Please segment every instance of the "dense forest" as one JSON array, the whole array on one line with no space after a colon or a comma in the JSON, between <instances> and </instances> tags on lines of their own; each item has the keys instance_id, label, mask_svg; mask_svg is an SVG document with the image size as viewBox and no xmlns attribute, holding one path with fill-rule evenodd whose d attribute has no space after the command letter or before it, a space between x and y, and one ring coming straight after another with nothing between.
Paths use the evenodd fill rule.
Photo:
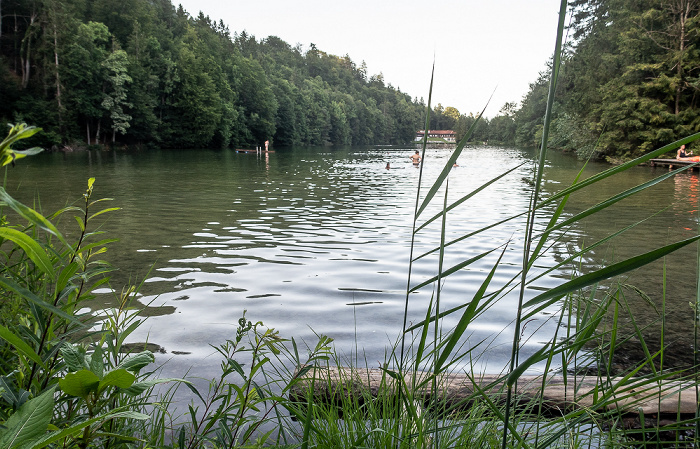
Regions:
<instances>
[{"instance_id":1,"label":"dense forest","mask_svg":"<svg viewBox=\"0 0 700 449\"><path fill-rule=\"evenodd\" d=\"M423 99L414 98L386 83L381 73L370 77L363 62L359 66L348 57L333 56L311 44L305 51L274 36L258 39L244 31L231 33L224 22L215 23L201 13L196 18L167 0L3 0L0 5L0 123L26 122L44 128L42 146L99 144L144 145L170 148L254 146L270 139L275 145L384 144L409 142L424 125L425 107ZM576 151L582 157L591 156L615 160L633 157L700 129L700 61L698 24L700 0L572 0L568 41L559 76L550 146ZM495 118L480 120L472 139L530 147L539 145L550 74L545 69L519 103L505 103ZM476 113L462 114L456 108L439 104L431 110L430 129L454 129L460 139L476 119Z\"/></svg>"},{"instance_id":2,"label":"dense forest","mask_svg":"<svg viewBox=\"0 0 700 449\"><path fill-rule=\"evenodd\" d=\"M0 122L25 122L44 128L42 145L143 144L169 148L251 146L270 140L279 145L306 144L314 145L339 144L402 143L413 140L416 131L423 127L426 105L384 82L382 74L369 76L364 63L358 67L348 56L339 57L323 52L313 44L304 52L273 36L259 40L243 32L231 34L224 22L215 23L200 13L196 18L166 0L5 0L0 3Z\"/></svg>"},{"instance_id":3,"label":"dense forest","mask_svg":"<svg viewBox=\"0 0 700 449\"><path fill-rule=\"evenodd\" d=\"M576 151L582 157L594 156L616 160L638 156L684 136L700 131L700 58L699 43L700 0L574 0L570 2L571 22L568 32L569 43L559 74L552 132L552 145ZM520 145L535 145L539 139L549 80L548 75L543 74L533 83L515 115L517 129L515 140Z\"/></svg>"}]
</instances>

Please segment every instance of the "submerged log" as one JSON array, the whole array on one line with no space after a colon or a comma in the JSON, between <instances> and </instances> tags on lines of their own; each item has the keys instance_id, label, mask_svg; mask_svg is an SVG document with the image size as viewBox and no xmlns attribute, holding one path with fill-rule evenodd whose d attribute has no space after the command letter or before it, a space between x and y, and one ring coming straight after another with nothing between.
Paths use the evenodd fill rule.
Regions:
<instances>
[{"instance_id":1,"label":"submerged log","mask_svg":"<svg viewBox=\"0 0 700 449\"><path fill-rule=\"evenodd\" d=\"M561 416L562 411L584 408L596 412L618 411L627 415L660 415L686 418L695 414L697 406L696 383L672 380L654 381L641 378L599 378L592 376L557 376L521 376L515 386L514 395L521 406L541 401L544 411ZM361 403L381 397L393 397L397 392L395 379L381 369L354 369L339 367L310 369L290 391L290 399L303 403L307 401L307 395L312 394L315 402L339 403L344 397L350 396ZM450 409L466 409L485 392L492 401L503 401L505 397L505 377L497 375L481 375L474 377L464 374L455 373L441 376L437 379L437 402ZM414 398L426 404L434 404L430 372L404 373L404 385L415 385Z\"/></svg>"}]
</instances>

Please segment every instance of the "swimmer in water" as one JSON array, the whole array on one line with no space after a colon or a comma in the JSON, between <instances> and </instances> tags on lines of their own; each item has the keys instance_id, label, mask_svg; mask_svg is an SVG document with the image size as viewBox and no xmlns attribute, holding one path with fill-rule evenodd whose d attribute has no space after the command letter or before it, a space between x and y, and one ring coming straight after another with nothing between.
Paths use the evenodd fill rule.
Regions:
<instances>
[{"instance_id":1,"label":"swimmer in water","mask_svg":"<svg viewBox=\"0 0 700 449\"><path fill-rule=\"evenodd\" d=\"M414 165L416 165L420 164L421 160L421 158L418 150L416 150L414 154L409 157Z\"/></svg>"}]
</instances>

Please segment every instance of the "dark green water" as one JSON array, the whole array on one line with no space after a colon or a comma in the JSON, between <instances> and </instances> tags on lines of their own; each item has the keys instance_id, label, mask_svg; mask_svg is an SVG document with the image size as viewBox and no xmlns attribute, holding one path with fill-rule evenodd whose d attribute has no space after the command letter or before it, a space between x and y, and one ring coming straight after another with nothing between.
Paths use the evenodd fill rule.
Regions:
<instances>
[{"instance_id":1,"label":"dark green water","mask_svg":"<svg viewBox=\"0 0 700 449\"><path fill-rule=\"evenodd\" d=\"M95 197L113 197L112 205L122 207L101 226L112 236L122 239L111 247L106 258L121 270L112 277L114 290L147 277L140 300L150 318L132 339L160 345L159 362L167 361L166 375L178 375L191 366L194 374L209 377L219 369L211 347L234 335L236 322L245 309L249 318L279 330L282 336L314 340L314 332L332 336L343 354L360 354L372 367L383 361L385 348L397 339L402 323L411 237L411 221L419 173L407 160L413 148L376 147L368 148L300 148L280 150L265 157L228 151L185 151L53 153L24 159L8 174L8 191L28 204L38 197L46 214L79 198L89 177L96 177ZM669 242L692 236L697 230L698 175L682 174L562 233L562 240L539 265L547 265L616 229L663 211L613 243L599 248L580 262L585 271L605 262L620 260ZM529 200L528 163L450 213L447 232L449 240L525 209ZM666 359L681 363L692 347L692 302L695 294L696 247L686 249L666 259L667 342L673 350ZM465 150L450 176L448 195L453 201L505 170L531 159L531 153L511 148L481 147ZM477 366L489 372L500 372L509 356L516 295L509 295L482 315L465 344L488 340ZM444 266L450 266L511 240L494 282L503 284L519 271L524 219L519 219L450 248ZM440 307L446 309L470 300L495 261L494 254L445 280ZM640 167L573 199L566 213L572 214L606 197L664 173L658 169ZM545 192L550 193L571 183L582 164L567 155L552 154L546 173ZM558 307L553 306L528 323L524 331L525 356L551 337L557 325L549 320ZM662 308L662 262L624 279L645 291L658 308ZM449 156L445 149L428 149L423 177L434 180ZM409 320L422 319L433 290L427 288L410 295ZM434 248L439 241L439 220L417 236L416 255ZM414 284L430 278L438 268L436 256L424 258L414 266ZM528 292L528 297L559 284L571 274L560 270L540 279ZM630 294L639 323L650 323L658 317L654 308ZM113 298L105 288L93 307L109 307ZM440 196L424 215L433 216L442 200ZM68 234L77 232L71 219L63 219ZM587 176L608 167L591 163ZM653 341L659 330L651 327L645 334ZM456 324L456 318L445 322L446 327Z\"/></svg>"}]
</instances>

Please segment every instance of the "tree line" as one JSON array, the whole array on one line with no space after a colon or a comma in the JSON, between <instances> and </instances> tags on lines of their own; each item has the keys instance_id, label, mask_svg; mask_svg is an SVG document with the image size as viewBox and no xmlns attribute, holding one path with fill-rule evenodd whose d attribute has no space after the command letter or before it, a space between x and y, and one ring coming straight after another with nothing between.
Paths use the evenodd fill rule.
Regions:
<instances>
[{"instance_id":1,"label":"tree line","mask_svg":"<svg viewBox=\"0 0 700 449\"><path fill-rule=\"evenodd\" d=\"M196 18L167 0L5 0L0 3L0 122L26 122L43 127L43 146L83 143L143 144L173 148L253 146L268 140L280 145L371 144L403 143L411 141L424 122L425 104L385 82L381 74L369 76L364 62L358 67L348 56L340 57L323 52L312 43L306 52L273 36L258 40L245 32L231 34L227 26L200 13Z\"/></svg>"},{"instance_id":2,"label":"tree line","mask_svg":"<svg viewBox=\"0 0 700 449\"><path fill-rule=\"evenodd\" d=\"M269 139L278 145L375 144L405 143L413 140L416 131L424 128L425 101L414 98L386 83L381 73L370 76L363 61L359 66L348 57L331 55L311 44L306 51L275 36L259 39L244 32L232 34L222 21L215 22L201 13L195 17L166 0L2 0L0 8L0 123L27 122L44 128L42 146L84 143L146 144L161 147L207 147L256 146ZM581 157L621 159L633 157L700 129L698 98L700 87L700 61L698 23L700 0L571 0L569 37L558 80L550 145L576 151ZM496 117L479 121L471 139L527 147L539 145L550 74L545 69L519 103L505 103ZM430 129L453 129L461 139L476 119L476 114L462 114L455 108L439 104L431 110Z\"/></svg>"}]
</instances>

